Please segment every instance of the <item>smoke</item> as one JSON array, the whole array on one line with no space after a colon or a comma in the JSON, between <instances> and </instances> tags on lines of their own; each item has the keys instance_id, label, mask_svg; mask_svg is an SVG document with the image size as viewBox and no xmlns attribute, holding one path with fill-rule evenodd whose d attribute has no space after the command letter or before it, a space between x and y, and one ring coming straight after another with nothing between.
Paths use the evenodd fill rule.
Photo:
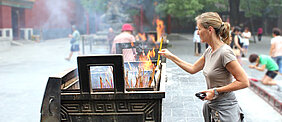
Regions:
<instances>
[{"instance_id":1,"label":"smoke","mask_svg":"<svg viewBox=\"0 0 282 122\"><path fill-rule=\"evenodd\" d=\"M49 15L46 21L42 27L42 28L57 27L65 27L65 26L70 24L69 21L68 14L67 10L70 10L67 0L43 0L46 8Z\"/></svg>"},{"instance_id":2,"label":"smoke","mask_svg":"<svg viewBox=\"0 0 282 122\"><path fill-rule=\"evenodd\" d=\"M40 21L39 25L40 29L41 30L37 30L37 33L41 33L40 34L43 38L43 40L48 39L58 38L62 38L67 37L67 35L71 33L71 24L74 24L74 13L76 13L76 9L74 7L75 3L73 1L69 0L37 0L38 3L36 7L44 13L38 13L39 11L37 13L40 17L37 16L38 21Z\"/></svg>"}]
</instances>

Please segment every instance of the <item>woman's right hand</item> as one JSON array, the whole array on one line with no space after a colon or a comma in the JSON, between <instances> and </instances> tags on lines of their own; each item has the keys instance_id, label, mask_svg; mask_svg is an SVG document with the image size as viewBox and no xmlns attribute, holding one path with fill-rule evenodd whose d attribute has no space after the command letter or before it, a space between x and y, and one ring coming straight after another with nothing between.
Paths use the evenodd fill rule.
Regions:
<instances>
[{"instance_id":1,"label":"woman's right hand","mask_svg":"<svg viewBox=\"0 0 282 122\"><path fill-rule=\"evenodd\" d=\"M170 59L172 56L173 55L170 51L166 49L162 49L161 51L158 51L159 54L166 57L166 58Z\"/></svg>"}]
</instances>

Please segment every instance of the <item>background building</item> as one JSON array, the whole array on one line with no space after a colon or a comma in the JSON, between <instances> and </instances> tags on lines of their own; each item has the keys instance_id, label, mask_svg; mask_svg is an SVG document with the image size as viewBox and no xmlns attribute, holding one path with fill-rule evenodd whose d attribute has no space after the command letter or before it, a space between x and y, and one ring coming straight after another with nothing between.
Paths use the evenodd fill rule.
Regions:
<instances>
[{"instance_id":1,"label":"background building","mask_svg":"<svg viewBox=\"0 0 282 122\"><path fill-rule=\"evenodd\" d=\"M82 19L84 19L84 15L83 10L78 0L19 0L0 0L0 37L7 37L13 40L31 39L32 35L39 36L43 39L57 38L62 37L67 37L68 34L71 33L71 25L77 25L79 28L82 24Z\"/></svg>"}]
</instances>

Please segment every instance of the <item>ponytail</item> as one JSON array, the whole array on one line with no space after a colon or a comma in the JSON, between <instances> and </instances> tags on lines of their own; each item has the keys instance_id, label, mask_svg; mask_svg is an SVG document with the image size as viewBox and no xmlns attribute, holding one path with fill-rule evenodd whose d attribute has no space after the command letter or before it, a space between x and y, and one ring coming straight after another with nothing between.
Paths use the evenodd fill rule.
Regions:
<instances>
[{"instance_id":1,"label":"ponytail","mask_svg":"<svg viewBox=\"0 0 282 122\"><path fill-rule=\"evenodd\" d=\"M225 43L229 45L230 43L230 24L227 22L222 22L222 24L220 28L219 29L219 33L218 34L221 38L221 40Z\"/></svg>"}]
</instances>

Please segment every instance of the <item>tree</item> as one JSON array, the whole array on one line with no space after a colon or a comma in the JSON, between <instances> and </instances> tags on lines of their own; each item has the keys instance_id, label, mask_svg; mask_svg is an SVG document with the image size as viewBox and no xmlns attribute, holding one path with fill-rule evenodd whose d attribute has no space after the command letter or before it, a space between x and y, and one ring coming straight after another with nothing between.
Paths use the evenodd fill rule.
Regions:
<instances>
[{"instance_id":1,"label":"tree","mask_svg":"<svg viewBox=\"0 0 282 122\"><path fill-rule=\"evenodd\" d=\"M230 24L234 26L238 26L240 22L240 18L238 17L240 17L239 10L240 4L240 0L229 0L229 4L230 10L229 15L230 13Z\"/></svg>"},{"instance_id":2,"label":"tree","mask_svg":"<svg viewBox=\"0 0 282 122\"><path fill-rule=\"evenodd\" d=\"M267 16L274 17L278 17L282 10L282 1L280 0L246 0L241 2L240 8L245 11L245 16L248 17L260 17ZM248 10L249 9L251 10Z\"/></svg>"},{"instance_id":3,"label":"tree","mask_svg":"<svg viewBox=\"0 0 282 122\"><path fill-rule=\"evenodd\" d=\"M270 18L274 19L273 18L278 20L277 26L279 26L280 25L282 20L279 20L280 17L278 16L282 16L281 12L282 10L282 1L280 0L247 0L242 2L240 6L240 9L241 7L242 11L245 11L245 16L252 19L252 18L256 18L262 21L263 24L260 26L264 25L263 27L265 31L263 32L268 33L267 29L268 24L266 24L269 19Z\"/></svg>"},{"instance_id":4,"label":"tree","mask_svg":"<svg viewBox=\"0 0 282 122\"><path fill-rule=\"evenodd\" d=\"M225 0L164 0L157 5L156 9L157 13L158 13L164 16L169 15L170 15L175 18L183 19L185 18L190 20L194 20L194 17L199 14L204 12L211 11L215 11L219 12L227 10L226 3L223 1Z\"/></svg>"},{"instance_id":5,"label":"tree","mask_svg":"<svg viewBox=\"0 0 282 122\"><path fill-rule=\"evenodd\" d=\"M107 8L107 3L108 5L109 0L81 0L81 3L84 8L90 13L95 13L100 14L105 12Z\"/></svg>"}]
</instances>

